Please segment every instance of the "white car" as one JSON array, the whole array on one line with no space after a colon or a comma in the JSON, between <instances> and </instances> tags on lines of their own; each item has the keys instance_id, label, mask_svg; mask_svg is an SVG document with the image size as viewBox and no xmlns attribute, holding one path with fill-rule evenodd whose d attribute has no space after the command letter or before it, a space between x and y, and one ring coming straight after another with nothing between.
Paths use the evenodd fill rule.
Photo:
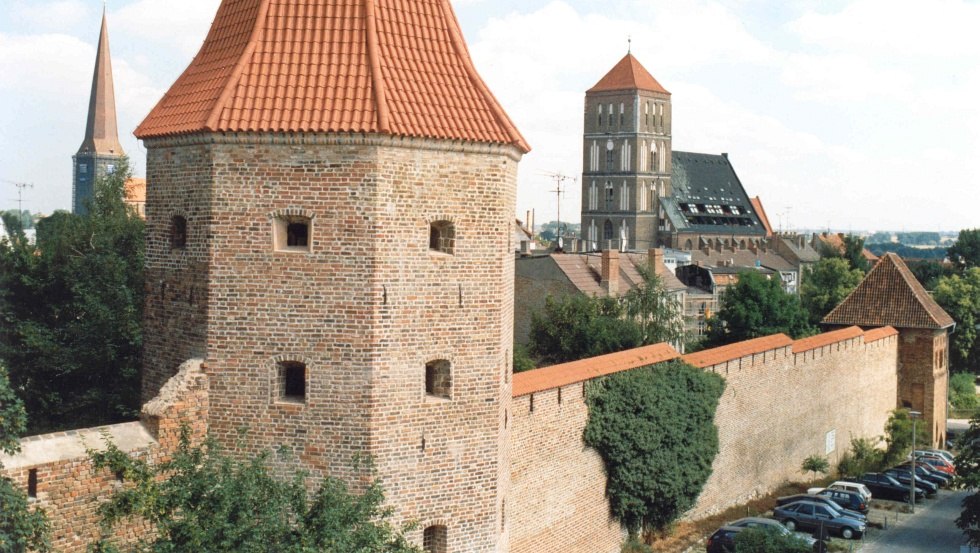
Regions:
<instances>
[{"instance_id":1,"label":"white car","mask_svg":"<svg viewBox=\"0 0 980 553\"><path fill-rule=\"evenodd\" d=\"M831 489L838 489L860 494L868 503L872 498L871 491L863 484L854 482L842 481L836 481L827 487Z\"/></svg>"},{"instance_id":2,"label":"white car","mask_svg":"<svg viewBox=\"0 0 980 553\"><path fill-rule=\"evenodd\" d=\"M910 461L913 455L917 458L922 457L943 459L951 464L954 464L954 458L952 454L942 450L929 449L927 450L916 450L907 457Z\"/></svg>"}]
</instances>

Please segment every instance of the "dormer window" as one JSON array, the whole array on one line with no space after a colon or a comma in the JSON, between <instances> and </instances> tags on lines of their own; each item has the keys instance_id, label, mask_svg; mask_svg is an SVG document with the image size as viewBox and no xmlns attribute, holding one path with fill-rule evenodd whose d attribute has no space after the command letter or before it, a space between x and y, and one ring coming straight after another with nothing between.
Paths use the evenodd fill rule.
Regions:
<instances>
[{"instance_id":1,"label":"dormer window","mask_svg":"<svg viewBox=\"0 0 980 553\"><path fill-rule=\"evenodd\" d=\"M429 246L429 250L433 252L438 252L446 254L453 255L455 250L455 229L454 225L451 221L442 220L430 223Z\"/></svg>"}]
</instances>

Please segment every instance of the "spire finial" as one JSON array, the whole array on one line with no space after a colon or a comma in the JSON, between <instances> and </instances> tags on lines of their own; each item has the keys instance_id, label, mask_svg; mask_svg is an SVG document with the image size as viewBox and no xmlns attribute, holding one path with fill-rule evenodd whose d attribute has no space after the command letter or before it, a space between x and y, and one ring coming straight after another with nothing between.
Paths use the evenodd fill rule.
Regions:
<instances>
[{"instance_id":1,"label":"spire finial","mask_svg":"<svg viewBox=\"0 0 980 553\"><path fill-rule=\"evenodd\" d=\"M628 35L628 54L632 53L631 52L631 46L632 42L631 35Z\"/></svg>"}]
</instances>

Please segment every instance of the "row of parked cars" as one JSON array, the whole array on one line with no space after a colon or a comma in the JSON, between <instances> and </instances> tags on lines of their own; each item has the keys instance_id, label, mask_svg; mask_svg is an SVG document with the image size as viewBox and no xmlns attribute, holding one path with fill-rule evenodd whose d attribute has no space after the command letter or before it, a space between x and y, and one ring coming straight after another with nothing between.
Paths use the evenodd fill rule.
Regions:
<instances>
[{"instance_id":1,"label":"row of parked cars","mask_svg":"<svg viewBox=\"0 0 980 553\"><path fill-rule=\"evenodd\" d=\"M810 488L807 493L778 498L771 518L749 517L726 524L710 536L707 542L707 553L727 553L735 551L735 536L746 528L757 528L795 535L810 546L815 541L812 535L797 531L820 532L822 528L828 535L838 535L845 539L860 538L866 531L871 498L909 501L914 486L916 500L935 495L940 488L949 486L955 474L951 453L941 450L918 450L913 453L915 461L914 472L911 460L880 473L867 473L858 478L851 478L835 482L824 488Z\"/></svg>"}]
</instances>

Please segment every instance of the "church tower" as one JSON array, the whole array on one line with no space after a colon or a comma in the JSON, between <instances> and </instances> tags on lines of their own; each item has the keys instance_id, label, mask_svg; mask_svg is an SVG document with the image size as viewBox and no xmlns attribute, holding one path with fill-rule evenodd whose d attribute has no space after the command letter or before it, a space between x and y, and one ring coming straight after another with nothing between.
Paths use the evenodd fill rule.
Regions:
<instances>
[{"instance_id":1,"label":"church tower","mask_svg":"<svg viewBox=\"0 0 980 553\"><path fill-rule=\"evenodd\" d=\"M582 197L582 236L589 244L591 249L615 248L645 250L659 245L657 232L664 225L660 198L671 195L671 94L629 53L585 94Z\"/></svg>"},{"instance_id":2,"label":"church tower","mask_svg":"<svg viewBox=\"0 0 980 553\"><path fill-rule=\"evenodd\" d=\"M72 209L74 213L84 213L85 203L93 195L95 182L100 176L113 171L124 154L118 138L111 62L106 17L104 11L98 45L89 105L85 135L82 144L73 158L73 180Z\"/></svg>"},{"instance_id":3,"label":"church tower","mask_svg":"<svg viewBox=\"0 0 980 553\"><path fill-rule=\"evenodd\" d=\"M205 357L209 384L209 431L240 456L273 449L278 467L338 477L357 487L376 474L399 521L419 522L410 538L431 553L506 552L514 260L511 228L515 206L517 165L528 146L476 72L449 0L223 0L200 52L135 132L147 147L147 223L144 398L152 397L186 358Z\"/></svg>"}]
</instances>

